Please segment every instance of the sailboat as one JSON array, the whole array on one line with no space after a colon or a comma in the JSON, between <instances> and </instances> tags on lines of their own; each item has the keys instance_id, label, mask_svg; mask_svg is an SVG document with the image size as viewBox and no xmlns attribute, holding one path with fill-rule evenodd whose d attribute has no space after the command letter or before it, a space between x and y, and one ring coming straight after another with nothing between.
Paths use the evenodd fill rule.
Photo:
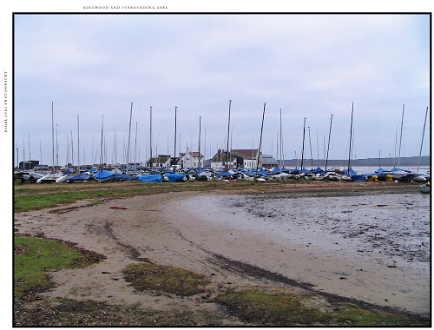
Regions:
<instances>
[{"instance_id":1,"label":"sailboat","mask_svg":"<svg viewBox=\"0 0 434 330\"><path fill-rule=\"evenodd\" d=\"M56 170L54 165L55 161L54 152L54 105L52 101L52 131L53 161L53 166L52 171L48 174L35 181L38 183L47 183L54 182L58 183L66 181L68 177L68 175Z\"/></svg>"}]
</instances>

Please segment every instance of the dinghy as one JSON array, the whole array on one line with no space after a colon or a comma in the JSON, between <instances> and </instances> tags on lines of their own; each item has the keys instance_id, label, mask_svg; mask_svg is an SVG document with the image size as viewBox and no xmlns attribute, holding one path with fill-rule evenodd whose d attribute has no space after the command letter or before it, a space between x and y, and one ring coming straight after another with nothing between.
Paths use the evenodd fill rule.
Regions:
<instances>
[{"instance_id":1,"label":"dinghy","mask_svg":"<svg viewBox=\"0 0 434 330\"><path fill-rule=\"evenodd\" d=\"M102 170L94 174L94 178L96 181L101 183L104 182L108 181L113 174L111 171Z\"/></svg>"},{"instance_id":2,"label":"dinghy","mask_svg":"<svg viewBox=\"0 0 434 330\"><path fill-rule=\"evenodd\" d=\"M42 177L35 182L38 183L49 183L54 182L58 183L67 181L68 175L61 172L56 171L52 171L52 172Z\"/></svg>"}]
</instances>

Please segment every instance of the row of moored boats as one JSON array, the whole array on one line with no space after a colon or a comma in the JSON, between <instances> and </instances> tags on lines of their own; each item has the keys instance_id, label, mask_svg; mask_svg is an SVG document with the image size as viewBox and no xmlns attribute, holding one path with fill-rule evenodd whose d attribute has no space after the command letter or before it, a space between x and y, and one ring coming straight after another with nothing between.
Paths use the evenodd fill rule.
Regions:
<instances>
[{"instance_id":1,"label":"row of moored boats","mask_svg":"<svg viewBox=\"0 0 434 330\"><path fill-rule=\"evenodd\" d=\"M296 179L303 178L307 180L360 181L366 181L370 180L379 181L383 181L387 180L394 181L417 182L426 183L430 181L430 174L417 173L404 169L394 168L391 170L387 170L380 168L373 173L367 174L357 173L352 169L344 171L338 169L326 170L319 168L308 170L304 168L301 170L297 168L290 170L283 168L276 167L272 169L242 170L231 169L227 170L215 170L199 168L183 169L169 169L161 170L145 168L138 168L123 169L115 168L98 169L94 168L90 170L82 167L77 173L70 169L59 171L50 171L44 172L28 170L24 170L14 173L15 179L24 182L34 182L38 183L53 182L59 183L64 182L72 183L75 182L87 182L93 180L98 182L119 181L163 182L163 181L176 182L199 180L209 181L214 180L234 181L238 180L257 181L263 181L281 179Z\"/></svg>"}]
</instances>

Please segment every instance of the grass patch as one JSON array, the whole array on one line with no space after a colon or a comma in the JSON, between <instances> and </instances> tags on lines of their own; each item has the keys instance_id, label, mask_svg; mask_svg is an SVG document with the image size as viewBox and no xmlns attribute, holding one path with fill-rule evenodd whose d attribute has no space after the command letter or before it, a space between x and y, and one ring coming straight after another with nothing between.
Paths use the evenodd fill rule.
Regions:
<instances>
[{"instance_id":1,"label":"grass patch","mask_svg":"<svg viewBox=\"0 0 434 330\"><path fill-rule=\"evenodd\" d=\"M160 292L172 293L181 296L189 296L207 291L205 287L211 282L204 275L180 268L176 267L156 265L147 263L142 263L138 264L129 264L123 271L124 276L127 281L132 283L133 287L138 291L153 290Z\"/></svg>"},{"instance_id":2,"label":"grass patch","mask_svg":"<svg viewBox=\"0 0 434 330\"><path fill-rule=\"evenodd\" d=\"M374 182L356 183L328 182L300 179L297 180L291 179L289 180L272 180L265 182L247 181L241 180L233 182L217 181L198 181L176 182L146 183L136 181L99 183L94 181L76 184L72 183L34 184L26 183L22 184L18 183L14 183L14 212L25 212L49 207L53 207L60 204L68 204L80 199L112 198L129 197L140 195L154 194L172 192L195 191L209 192L218 190L238 192L246 192L253 193L262 192L277 193L275 192L305 191L334 189L348 191L357 187L357 189L367 189L371 191L376 188L381 190L382 185ZM402 187L413 188L415 191L419 186L395 185L388 183L388 187L392 189Z\"/></svg>"},{"instance_id":3,"label":"grass patch","mask_svg":"<svg viewBox=\"0 0 434 330\"><path fill-rule=\"evenodd\" d=\"M21 298L31 291L39 291L48 289L54 285L50 280L47 271L88 266L92 262L87 256L78 250L68 246L64 243L49 239L44 239L32 237L22 237L16 236L14 239L14 298Z\"/></svg>"},{"instance_id":4,"label":"grass patch","mask_svg":"<svg viewBox=\"0 0 434 330\"><path fill-rule=\"evenodd\" d=\"M225 306L231 314L237 316L243 321L262 326L430 326L429 321L396 313L389 313L364 309L347 303L337 303L333 305L325 311L317 307L312 307L308 302L316 297L289 291L265 292L258 289L250 289L248 290L235 291L231 290L215 298L215 301Z\"/></svg>"}]
</instances>

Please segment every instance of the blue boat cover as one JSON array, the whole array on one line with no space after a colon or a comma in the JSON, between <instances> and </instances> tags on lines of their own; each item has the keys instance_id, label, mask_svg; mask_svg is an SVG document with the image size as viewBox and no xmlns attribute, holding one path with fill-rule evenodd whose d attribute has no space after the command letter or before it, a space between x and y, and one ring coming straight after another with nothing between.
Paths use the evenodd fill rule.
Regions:
<instances>
[{"instance_id":1,"label":"blue boat cover","mask_svg":"<svg viewBox=\"0 0 434 330\"><path fill-rule=\"evenodd\" d=\"M262 168L258 170L257 173L263 175L269 175L269 173L265 170Z\"/></svg>"},{"instance_id":2,"label":"blue boat cover","mask_svg":"<svg viewBox=\"0 0 434 330\"><path fill-rule=\"evenodd\" d=\"M110 178L111 181L116 181L120 180L125 181L131 181L136 180L139 178L136 176L134 176L126 174L114 173Z\"/></svg>"},{"instance_id":3,"label":"blue boat cover","mask_svg":"<svg viewBox=\"0 0 434 330\"><path fill-rule=\"evenodd\" d=\"M178 174L174 173L172 174L166 174L163 176L169 180L169 182L174 182L185 181L186 176L182 174Z\"/></svg>"},{"instance_id":4,"label":"blue boat cover","mask_svg":"<svg viewBox=\"0 0 434 330\"><path fill-rule=\"evenodd\" d=\"M232 177L232 174L229 172L226 172L216 175L217 178L222 177Z\"/></svg>"},{"instance_id":5,"label":"blue boat cover","mask_svg":"<svg viewBox=\"0 0 434 330\"><path fill-rule=\"evenodd\" d=\"M147 175L143 175L139 176L138 180L142 182L162 182L162 178L161 175L157 174L145 174Z\"/></svg>"},{"instance_id":6,"label":"blue boat cover","mask_svg":"<svg viewBox=\"0 0 434 330\"><path fill-rule=\"evenodd\" d=\"M313 173L320 173L324 171L319 167L316 167L318 168L314 170Z\"/></svg>"},{"instance_id":7,"label":"blue boat cover","mask_svg":"<svg viewBox=\"0 0 434 330\"><path fill-rule=\"evenodd\" d=\"M89 181L90 177L89 175L85 175L81 174L83 175L78 175L67 179L67 182L80 181Z\"/></svg>"},{"instance_id":8,"label":"blue boat cover","mask_svg":"<svg viewBox=\"0 0 434 330\"><path fill-rule=\"evenodd\" d=\"M110 177L114 174L110 171L101 170L101 171L96 173L94 176L94 178L99 179L97 180L102 180L110 178Z\"/></svg>"},{"instance_id":9,"label":"blue boat cover","mask_svg":"<svg viewBox=\"0 0 434 330\"><path fill-rule=\"evenodd\" d=\"M365 175L352 175L351 177L352 181L357 182L363 182L367 181L367 176Z\"/></svg>"},{"instance_id":10,"label":"blue boat cover","mask_svg":"<svg viewBox=\"0 0 434 330\"><path fill-rule=\"evenodd\" d=\"M272 170L273 174L278 174L282 171L281 170L280 168L276 166L276 168L275 166Z\"/></svg>"},{"instance_id":11,"label":"blue boat cover","mask_svg":"<svg viewBox=\"0 0 434 330\"><path fill-rule=\"evenodd\" d=\"M385 173L390 173L391 171L383 169L384 168L379 167L379 169L373 172L376 173L382 173L387 172Z\"/></svg>"},{"instance_id":12,"label":"blue boat cover","mask_svg":"<svg viewBox=\"0 0 434 330\"><path fill-rule=\"evenodd\" d=\"M290 174L297 174L302 172L298 169L298 168L297 166L293 171L290 172Z\"/></svg>"}]
</instances>

